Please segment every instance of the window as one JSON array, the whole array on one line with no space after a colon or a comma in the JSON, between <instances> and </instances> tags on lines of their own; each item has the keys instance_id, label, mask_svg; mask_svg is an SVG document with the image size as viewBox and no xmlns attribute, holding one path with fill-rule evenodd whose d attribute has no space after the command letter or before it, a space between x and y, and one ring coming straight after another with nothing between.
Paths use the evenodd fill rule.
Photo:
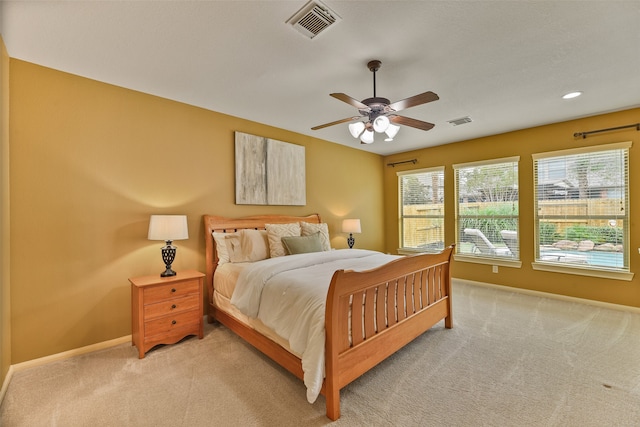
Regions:
<instances>
[{"instance_id":1,"label":"window","mask_svg":"<svg viewBox=\"0 0 640 427\"><path fill-rule=\"evenodd\" d=\"M455 175L457 248L456 253L465 256L464 260L478 262L485 257L492 264L497 259L513 261L519 260L518 218L518 166L519 156L488 161L453 165Z\"/></svg>"},{"instance_id":2,"label":"window","mask_svg":"<svg viewBox=\"0 0 640 427\"><path fill-rule=\"evenodd\" d=\"M621 143L545 153L534 154L535 215L536 245L536 263L549 264L596 271L603 270L629 272L628 153L631 143Z\"/></svg>"},{"instance_id":3,"label":"window","mask_svg":"<svg viewBox=\"0 0 640 427\"><path fill-rule=\"evenodd\" d=\"M398 172L399 183L400 252L436 252L444 249L444 166L416 171L404 172Z\"/></svg>"}]
</instances>

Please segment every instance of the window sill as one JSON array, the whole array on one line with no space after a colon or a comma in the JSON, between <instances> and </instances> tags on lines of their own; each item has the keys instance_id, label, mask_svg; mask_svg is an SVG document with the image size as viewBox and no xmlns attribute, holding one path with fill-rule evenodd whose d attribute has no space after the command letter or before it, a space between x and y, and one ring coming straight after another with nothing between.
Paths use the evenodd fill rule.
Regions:
<instances>
[{"instance_id":1,"label":"window sill","mask_svg":"<svg viewBox=\"0 0 640 427\"><path fill-rule=\"evenodd\" d=\"M507 258L489 257L473 256L461 254L454 254L454 260L457 261L466 262L489 265L493 265L514 268L521 268L522 263L520 260L516 260Z\"/></svg>"},{"instance_id":2,"label":"window sill","mask_svg":"<svg viewBox=\"0 0 640 427\"><path fill-rule=\"evenodd\" d=\"M532 263L532 268L535 270L578 275L603 278L617 280L630 281L634 278L634 273L615 270L593 268L589 268L560 265L555 263L542 262L538 261Z\"/></svg>"},{"instance_id":3,"label":"window sill","mask_svg":"<svg viewBox=\"0 0 640 427\"><path fill-rule=\"evenodd\" d=\"M440 253L440 252L445 249L435 250L426 250L414 249L402 248L398 248L397 250L397 254L400 255L414 255L426 253Z\"/></svg>"}]
</instances>

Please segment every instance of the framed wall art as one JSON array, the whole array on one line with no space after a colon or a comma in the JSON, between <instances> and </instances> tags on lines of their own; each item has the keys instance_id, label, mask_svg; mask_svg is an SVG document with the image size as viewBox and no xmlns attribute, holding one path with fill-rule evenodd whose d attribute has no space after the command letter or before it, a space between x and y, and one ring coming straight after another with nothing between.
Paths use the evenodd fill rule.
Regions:
<instances>
[{"instance_id":1,"label":"framed wall art","mask_svg":"<svg viewBox=\"0 0 640 427\"><path fill-rule=\"evenodd\" d=\"M239 132L235 132L235 178L236 204L263 205L291 205L302 206L306 205L305 147L272 139Z\"/></svg>"}]
</instances>

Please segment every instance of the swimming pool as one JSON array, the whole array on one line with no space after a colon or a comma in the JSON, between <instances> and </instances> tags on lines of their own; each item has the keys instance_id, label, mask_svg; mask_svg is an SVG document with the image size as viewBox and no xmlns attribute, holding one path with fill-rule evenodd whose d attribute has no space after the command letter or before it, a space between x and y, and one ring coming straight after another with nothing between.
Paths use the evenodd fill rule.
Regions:
<instances>
[{"instance_id":1,"label":"swimming pool","mask_svg":"<svg viewBox=\"0 0 640 427\"><path fill-rule=\"evenodd\" d=\"M595 266L616 268L620 268L624 267L624 260L623 253L617 252L589 251L571 251L560 250L556 251L540 251L540 260L584 264Z\"/></svg>"}]
</instances>

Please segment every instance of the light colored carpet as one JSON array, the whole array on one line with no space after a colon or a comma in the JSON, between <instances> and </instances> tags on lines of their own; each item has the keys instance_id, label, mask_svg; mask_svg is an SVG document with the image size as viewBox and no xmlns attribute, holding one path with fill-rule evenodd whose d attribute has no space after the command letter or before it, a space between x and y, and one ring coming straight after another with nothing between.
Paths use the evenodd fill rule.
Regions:
<instances>
[{"instance_id":1,"label":"light colored carpet","mask_svg":"<svg viewBox=\"0 0 640 427\"><path fill-rule=\"evenodd\" d=\"M454 285L454 329L446 330L441 323L343 390L341 395L342 417L334 425L352 426L640 426L640 314L518 294L490 288L458 283ZM313 405L306 403L304 385L221 325L205 325L205 339L189 338L176 345L157 348L140 361L133 346L123 345L15 373L0 411L1 426L318 426L332 424L325 416L323 396Z\"/></svg>"}]
</instances>

